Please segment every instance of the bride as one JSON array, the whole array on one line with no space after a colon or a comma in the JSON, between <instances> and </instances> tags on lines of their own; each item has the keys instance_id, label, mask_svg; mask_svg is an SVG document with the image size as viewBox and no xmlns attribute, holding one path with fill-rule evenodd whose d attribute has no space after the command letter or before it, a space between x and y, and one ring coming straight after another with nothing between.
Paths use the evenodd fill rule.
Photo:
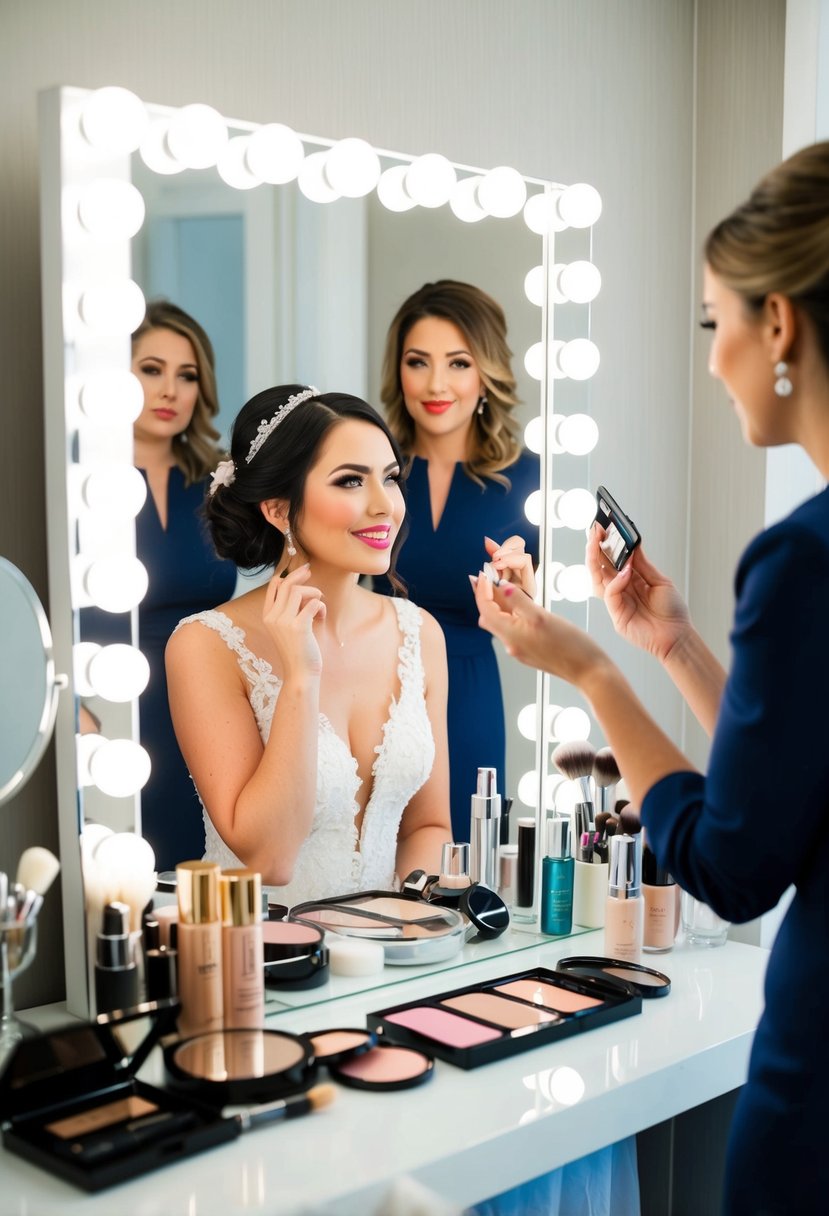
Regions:
<instances>
[{"instance_id":1,"label":"bride","mask_svg":"<svg viewBox=\"0 0 829 1216\"><path fill-rule=\"evenodd\" d=\"M405 506L401 454L382 418L356 397L292 385L262 391L244 406L233 425L231 457L216 468L206 510L216 552L245 569L274 566L271 581L229 602L181 621L166 652L171 710L178 740L204 807L205 857L227 867L243 865L259 871L287 905L362 889L389 889L415 867L438 873L441 845L450 839L446 718L447 673L443 636L434 619L406 599L375 594L358 583L359 575L394 574L394 558L402 541Z\"/></svg>"}]
</instances>

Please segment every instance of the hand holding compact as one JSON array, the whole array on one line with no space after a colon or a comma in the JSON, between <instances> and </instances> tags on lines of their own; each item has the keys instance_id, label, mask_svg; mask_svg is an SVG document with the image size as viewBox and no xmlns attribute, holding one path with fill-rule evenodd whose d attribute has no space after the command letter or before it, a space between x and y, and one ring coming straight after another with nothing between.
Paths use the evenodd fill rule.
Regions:
<instances>
[{"instance_id":1,"label":"hand holding compact","mask_svg":"<svg viewBox=\"0 0 829 1216\"><path fill-rule=\"evenodd\" d=\"M314 622L325 618L326 608L319 588L309 585L310 567L306 564L285 575L274 574L268 585L263 608L263 621L278 651L282 669L283 680L319 675L322 670L322 658L319 645L313 631Z\"/></svg>"},{"instance_id":2,"label":"hand holding compact","mask_svg":"<svg viewBox=\"0 0 829 1216\"><path fill-rule=\"evenodd\" d=\"M488 537L484 536L484 545L490 561L500 579L514 584L526 592L531 597L535 597L536 585L531 555L525 553L525 539L518 535L512 535L500 544Z\"/></svg>"}]
</instances>

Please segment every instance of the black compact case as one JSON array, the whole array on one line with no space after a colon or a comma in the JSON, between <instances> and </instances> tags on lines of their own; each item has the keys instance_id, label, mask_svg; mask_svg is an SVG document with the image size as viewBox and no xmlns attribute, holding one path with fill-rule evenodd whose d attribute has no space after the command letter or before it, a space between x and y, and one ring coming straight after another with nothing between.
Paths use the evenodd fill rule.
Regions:
<instances>
[{"instance_id":1,"label":"black compact case","mask_svg":"<svg viewBox=\"0 0 829 1216\"><path fill-rule=\"evenodd\" d=\"M235 1138L239 1131L234 1121L222 1119L216 1111L138 1080L136 1074L161 1036L173 1032L180 1005L175 999L145 1003L127 1011L100 1015L95 1022L71 1024L19 1042L0 1079L0 1115L4 1148L93 1193Z\"/></svg>"}]
</instances>

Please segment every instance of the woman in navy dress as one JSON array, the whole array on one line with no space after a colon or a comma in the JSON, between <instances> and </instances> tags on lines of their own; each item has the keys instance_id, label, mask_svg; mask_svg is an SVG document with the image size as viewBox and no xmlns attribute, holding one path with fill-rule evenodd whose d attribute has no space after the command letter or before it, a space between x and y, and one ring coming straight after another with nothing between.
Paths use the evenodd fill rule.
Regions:
<instances>
[{"instance_id":1,"label":"woman in navy dress","mask_svg":"<svg viewBox=\"0 0 829 1216\"><path fill-rule=\"evenodd\" d=\"M470 805L479 766L495 766L503 790L505 763L504 709L497 662L491 640L480 631L467 573L489 559L500 575L534 591L533 565L538 561L538 531L527 519L523 504L540 483L539 458L521 450L513 411L517 402L504 314L499 305L479 288L447 279L424 285L403 303L389 327L384 356L381 395L392 431L411 461L407 480L409 533L397 565L411 599L434 615L445 633L449 671L448 722L452 827L455 840L469 840Z\"/></svg>"},{"instance_id":2,"label":"woman in navy dress","mask_svg":"<svg viewBox=\"0 0 829 1216\"><path fill-rule=\"evenodd\" d=\"M829 1059L822 1046L829 993L829 751L826 746L826 691L829 686L829 490L823 490L753 540L738 565L731 668L727 675L696 633L675 587L647 561L640 547L618 575L606 563L594 528L586 559L618 633L657 656L713 740L707 775L699 774L651 720L618 670L589 637L508 588L492 590L479 578L476 593L484 626L502 639L519 659L572 682L589 698L621 767L657 858L687 890L729 921L744 922L772 909L792 883L796 889L771 952L765 984L765 1008L754 1041L748 1077L736 1107L728 1149L724 1210L727 1216L801 1216L826 1211L829 1167L824 1131ZM825 478L829 478L829 141L800 150L762 180L747 201L713 229L705 245L704 327L713 331L708 368L725 386L747 442L763 448L798 442Z\"/></svg>"}]
</instances>

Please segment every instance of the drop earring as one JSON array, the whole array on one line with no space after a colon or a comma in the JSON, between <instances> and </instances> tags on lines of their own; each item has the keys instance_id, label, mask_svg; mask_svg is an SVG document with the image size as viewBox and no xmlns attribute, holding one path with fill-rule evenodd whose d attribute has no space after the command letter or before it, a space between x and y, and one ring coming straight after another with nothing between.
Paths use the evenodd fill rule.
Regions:
<instances>
[{"instance_id":1,"label":"drop earring","mask_svg":"<svg viewBox=\"0 0 829 1216\"><path fill-rule=\"evenodd\" d=\"M286 526L285 535L285 543L287 552L290 557L296 556L297 551L293 541L293 537L290 528Z\"/></svg>"},{"instance_id":2,"label":"drop earring","mask_svg":"<svg viewBox=\"0 0 829 1216\"><path fill-rule=\"evenodd\" d=\"M477 414L482 415L488 403L488 400L485 389L478 400L477 409Z\"/></svg>"},{"instance_id":3,"label":"drop earring","mask_svg":"<svg viewBox=\"0 0 829 1216\"><path fill-rule=\"evenodd\" d=\"M776 377L774 386L774 390L777 395L781 397L787 397L791 395L793 391L793 386L788 374L789 371L787 362L781 360L774 366L774 373Z\"/></svg>"}]
</instances>

